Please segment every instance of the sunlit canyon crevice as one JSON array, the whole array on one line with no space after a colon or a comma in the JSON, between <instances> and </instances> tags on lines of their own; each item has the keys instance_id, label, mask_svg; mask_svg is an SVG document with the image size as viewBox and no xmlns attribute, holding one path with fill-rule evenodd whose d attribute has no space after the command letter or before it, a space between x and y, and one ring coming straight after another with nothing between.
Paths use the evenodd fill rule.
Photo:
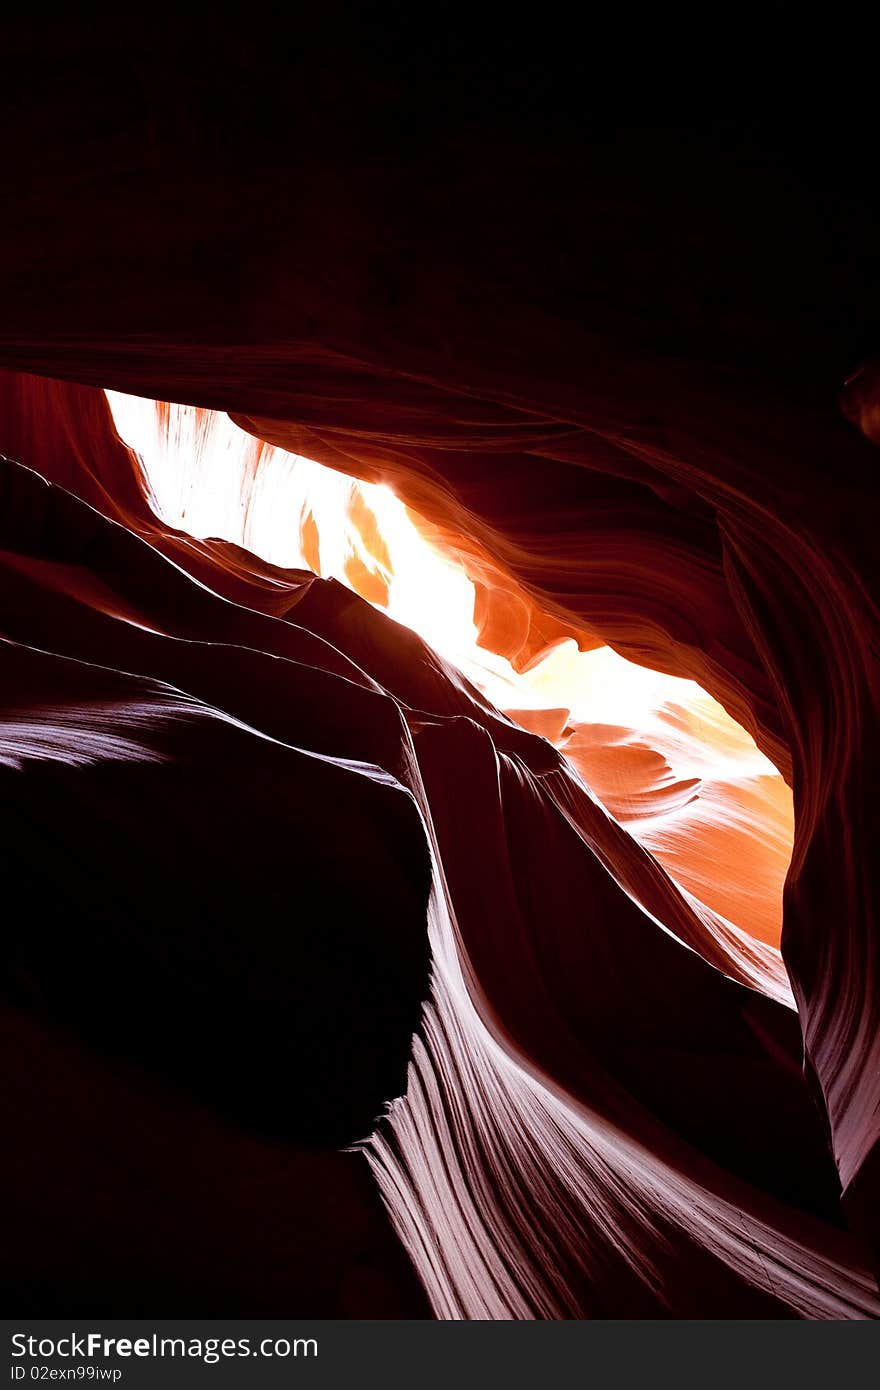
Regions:
<instances>
[{"instance_id":1,"label":"sunlit canyon crevice","mask_svg":"<svg viewBox=\"0 0 880 1390\"><path fill-rule=\"evenodd\" d=\"M491 648L502 609L508 609L501 636L508 639L528 601L507 574L492 591L482 590L482 609L492 606L495 628L481 632L475 621L476 590L467 573L467 556L431 543L429 526L411 514L386 486L361 482L247 436L224 415L109 393L119 436L140 455L152 508L165 524L198 537L229 541L282 568L301 568L340 582L415 632L467 677L499 711L558 746L610 812L647 846L681 885L751 937L778 946L782 912L782 889L791 854L792 798L780 774L729 715L694 683L637 666L574 628L569 635L531 605L530 625L547 633L544 651L533 642L525 671Z\"/></svg>"},{"instance_id":2,"label":"sunlit canyon crevice","mask_svg":"<svg viewBox=\"0 0 880 1390\"><path fill-rule=\"evenodd\" d=\"M853 116L838 130L831 115L749 83L750 121L732 124L721 89L686 98L662 64L662 92L599 90L603 61L530 28L522 43L443 34L415 60L367 32L349 45L316 13L287 46L181 22L173 45L126 16L90 37L73 18L48 31L17 22L8 65L10 202L0 224L0 756L3 879L9 886L0 1014L4 1297L22 1315L403 1318L877 1318L880 1011L875 863L878 705L876 223Z\"/></svg>"}]
</instances>

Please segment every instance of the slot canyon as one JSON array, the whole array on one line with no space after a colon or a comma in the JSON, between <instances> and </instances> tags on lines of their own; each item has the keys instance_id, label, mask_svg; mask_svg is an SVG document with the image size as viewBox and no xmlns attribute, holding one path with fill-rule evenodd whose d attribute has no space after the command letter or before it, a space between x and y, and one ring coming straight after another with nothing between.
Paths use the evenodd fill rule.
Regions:
<instances>
[{"instance_id":1,"label":"slot canyon","mask_svg":"<svg viewBox=\"0 0 880 1390\"><path fill-rule=\"evenodd\" d=\"M787 27L731 36L736 78L682 56L658 67L603 19L584 40L474 18L432 34L379 33L368 7L339 34L329 6L272 37L261 27L177 21L170 34L133 15L105 23L4 21L7 203L0 219L0 765L6 918L0 1003L4 1299L17 1315L499 1319L875 1319L880 1311L880 946L877 885L878 643L875 482L880 438L880 278L868 60L844 45L848 106L825 100Z\"/></svg>"}]
</instances>

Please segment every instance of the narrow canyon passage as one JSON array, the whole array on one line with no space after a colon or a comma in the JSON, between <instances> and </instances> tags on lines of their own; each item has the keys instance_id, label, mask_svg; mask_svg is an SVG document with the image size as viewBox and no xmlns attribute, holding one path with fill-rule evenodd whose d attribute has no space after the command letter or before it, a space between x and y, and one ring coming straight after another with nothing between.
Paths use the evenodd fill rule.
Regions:
<instances>
[{"instance_id":1,"label":"narrow canyon passage","mask_svg":"<svg viewBox=\"0 0 880 1390\"><path fill-rule=\"evenodd\" d=\"M8 888L0 996L2 1291L15 1315L510 1319L693 1318L875 1319L880 1311L880 1007L876 854L880 708L876 511L880 336L874 89L870 46L822 22L816 55L787 16L710 31L706 18L623 24L592 11L583 36L549 16L432 18L426 42L407 11L393 31L312 8L280 26L177 17L172 33L128 11L97 25L12 16L5 28L6 206L0 221L0 861Z\"/></svg>"},{"instance_id":2,"label":"narrow canyon passage","mask_svg":"<svg viewBox=\"0 0 880 1390\"><path fill-rule=\"evenodd\" d=\"M800 1028L778 946L783 881L791 851L791 799L782 777L750 737L697 683L637 666L538 608L509 574L478 600L467 562L382 485L364 483L259 443L214 413L22 378L8 380L23 426L54 416L53 466L64 481L87 460L85 494L124 462L133 490L112 508L125 530L15 463L5 465L3 632L14 700L3 725L8 770L28 776L6 826L6 855L20 877L27 863L43 930L18 937L15 1004L53 1017L119 1066L158 1075L242 1131L307 1152L356 1142L355 1173L365 1161L430 1307L438 1317L743 1316L863 1317L877 1310L873 1283L840 1219L839 1186L813 1098L802 1081ZM398 1316L418 1298L384 1234L367 1226L367 1306ZM34 826L81 868L52 891L30 849ZM490 649L489 633L512 631L503 609L528 616L532 648L525 662ZM250 1272L261 1297L278 1298L268 1270ZM494 629L474 620L494 609Z\"/></svg>"},{"instance_id":3,"label":"narrow canyon passage","mask_svg":"<svg viewBox=\"0 0 880 1390\"><path fill-rule=\"evenodd\" d=\"M792 855L793 817L790 790L750 736L696 683L634 665L583 631L569 631L532 605L508 573L482 579L480 601L467 571L468 555L431 537L429 524L409 511L386 485L361 482L247 436L225 415L110 393L110 404L119 437L138 454L152 508L164 524L202 539L223 539L281 568L298 568L337 580L416 633L469 680L496 709L559 747L613 816L641 840L685 889L751 937L778 947L784 878ZM543 650L533 636L525 669L491 647L495 639L514 657L513 641L526 626L545 634ZM490 610L493 626L476 624Z\"/></svg>"}]
</instances>

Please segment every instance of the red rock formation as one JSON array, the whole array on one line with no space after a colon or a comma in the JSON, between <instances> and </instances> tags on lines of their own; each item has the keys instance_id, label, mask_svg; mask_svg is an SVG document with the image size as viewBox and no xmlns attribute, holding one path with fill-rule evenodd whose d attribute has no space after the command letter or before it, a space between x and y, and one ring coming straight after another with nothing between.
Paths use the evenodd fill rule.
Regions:
<instances>
[{"instance_id":1,"label":"red rock formation","mask_svg":"<svg viewBox=\"0 0 880 1390\"><path fill-rule=\"evenodd\" d=\"M342 839L352 883L375 874L376 856L389 855L384 951L409 949L419 939L406 923L426 883L403 866L420 854L413 798L434 863L429 915L437 980L402 1103L370 1153L394 1221L437 1310L450 1315L857 1315L877 1310L847 1233L838 1230L837 1177L844 1206L862 1239L875 1238L880 1127L876 885L869 853L875 819L878 625L871 483L873 389L868 375L843 400L837 386L871 347L875 217L862 192L857 110L843 140L827 112L807 117L774 84L750 86L756 113L751 131L719 117L685 130L678 112L660 121L646 90L624 117L585 99L581 56L513 59L495 34L496 62L473 35L408 68L375 37L341 52L337 42L282 56L241 38L188 50L185 29L176 51L131 46L131 31L110 29L83 51L71 28L49 36L19 28L8 84L24 136L6 162L10 186L27 186L0 225L0 263L6 269L2 363L16 371L83 383L64 390L9 376L0 448L99 509L133 536L14 467L6 471L4 654L12 762L43 765L46 747L94 750L103 791L69 823L88 841L91 814L118 836L148 770L228 756L243 780L231 799L237 816L257 798L241 739L275 761L313 772L326 832L298 842L304 863L328 839L337 781L366 798ZM390 483L484 586L486 640L502 635L523 663L555 632L586 632L634 660L703 685L789 777L796 806L781 948L797 1003L797 1019L774 984L766 953L750 957L708 910L701 913L542 739L529 736L486 706L444 662L334 584L279 570L228 543L198 542L154 523L135 464L112 435L103 398L87 386L228 410L248 431L351 475ZM59 956L24 957L27 1001L88 1032L65 1012ZM139 714L174 692L183 742L144 750ZM32 817L58 778L88 784L46 760L43 773L23 778ZM224 1100L201 1071L180 1063L200 1104ZM156 893L170 876L173 837L166 827ZM194 795L191 810L220 820L222 809ZM384 1099L396 1093L395 1066L382 1071ZM367 762L374 771L341 771L333 759Z\"/></svg>"}]
</instances>

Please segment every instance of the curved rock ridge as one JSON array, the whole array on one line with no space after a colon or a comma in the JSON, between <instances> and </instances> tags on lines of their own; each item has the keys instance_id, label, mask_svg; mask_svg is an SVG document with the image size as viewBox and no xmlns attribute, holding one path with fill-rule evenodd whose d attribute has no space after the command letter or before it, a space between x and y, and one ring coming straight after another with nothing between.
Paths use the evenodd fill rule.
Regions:
<instances>
[{"instance_id":1,"label":"curved rock ridge","mask_svg":"<svg viewBox=\"0 0 880 1390\"><path fill-rule=\"evenodd\" d=\"M862 852L874 817L869 768L876 762L877 620L860 448L818 414L807 422L778 404L774 422L760 435L746 407L720 393L674 391L675 412L654 397L620 425L620 390L598 366L586 400L546 387L559 413L568 429L562 445L525 439L522 454L506 452L526 403L509 401L503 425L476 444L463 432L459 450L448 441L449 400L417 385L425 415L433 402L442 435L395 433L397 385L377 370L362 382L366 430L355 425L346 386L350 426L336 425L325 391L319 421L310 397L288 405L297 422L235 417L262 438L387 483L438 527L473 535L540 600L575 615L623 655L700 683L748 730L793 786L796 828L782 945L802 1020L808 1060L821 1086L842 1181L855 1204L870 1211L873 1203L856 1189L861 1168L872 1186L880 1111L880 1032L874 967L875 889ZM491 401L510 400L496 380L484 386ZM797 469L822 482L807 492L798 485ZM791 465L785 433L798 441L797 464ZM821 451L839 464L830 478ZM830 919L847 922L843 930L826 930ZM375 423L379 409L387 412L384 430ZM848 864L843 878L835 876L834 863Z\"/></svg>"},{"instance_id":2,"label":"curved rock ridge","mask_svg":"<svg viewBox=\"0 0 880 1390\"><path fill-rule=\"evenodd\" d=\"M140 784L172 785L180 737L192 778L179 803L222 819L201 778L210 748L238 750L241 789L260 767L307 768L319 789L344 786L394 825L383 851L407 922L385 920L363 952L425 939L428 902L435 991L413 1050L401 1026L374 1088L390 1101L411 1055L410 1088L382 1131L384 1196L413 1258L401 1273L361 1154L301 1153L291 1136L244 1136L245 1115L219 1112L194 1064L172 1126L161 1131L164 1086L145 1044L113 1059L56 1017L62 992L18 971L26 1007L8 1033L70 1127L70 1177L100 1205L90 1168L108 1179L105 1242L127 1208L119 1182L147 1180L137 1137L149 1112L162 1170L150 1210L199 1183L174 1172L174 1148L212 1159L208 1190L235 1213L235 1259L214 1259L203 1286L252 1289L257 1307L305 1297L310 1306L420 1308L416 1267L436 1311L504 1316L634 1308L858 1314L872 1306L857 1266L880 1252L880 1025L876 813L880 769L876 507L879 297L874 52L846 27L770 9L717 45L702 16L590 14L587 32L514 14L437 24L427 45L415 6L390 22L315 6L280 25L177 17L172 31L129 11L88 27L75 12L48 26L22 11L5 26L6 202L0 224L3 316L0 365L17 376L0 379L0 450L53 485L11 470L6 542L11 671L32 690L45 735L9 691L9 777L15 785L113 786L120 838ZM149 474L113 433L102 389L229 414L258 442L392 492L442 553L462 560L476 591L474 627L529 682L546 654L602 663L608 651L705 691L750 737L791 789L794 829L776 954L784 808L771 774L743 779L740 753L707 770L679 699L645 730L629 709L580 712L558 697L509 700L532 736L438 651L378 612L395 587L367 512L348 517L364 544L332 580L315 526L303 525L303 562L255 556L250 539L200 539L152 513ZM61 1074L126 1117L125 1141L105 1148L64 1102ZM297 1189L277 1240L249 1192L279 1193L294 1168L317 1185L314 1219ZM268 669L324 696L293 701L310 733L283 738L286 700L272 701ZM46 1177L35 1140L18 1148L12 1189L28 1197ZM120 1268L162 1269L158 1216ZM329 813L299 841L308 877L325 862ZM15 1066L8 1096L37 1136L41 1109ZM95 687L92 727L63 694L78 669ZM71 1272L58 1241L38 1296L44 1307ZM742 858L740 887L719 897L712 859ZM424 957L395 997L416 1013L429 963ZM66 740L81 747L80 764L41 755ZM303 1260L282 1254L300 1217ZM210 1208L200 1197L198 1231L207 1252ZM854 1235L830 1231L842 1208Z\"/></svg>"},{"instance_id":3,"label":"curved rock ridge","mask_svg":"<svg viewBox=\"0 0 880 1390\"><path fill-rule=\"evenodd\" d=\"M752 936L778 947L782 916L782 892L793 836L791 795L774 767L740 726L695 683L637 667L585 634L559 627L520 591L512 578L451 546L383 487L353 479L260 442L215 412L110 393L109 398L119 436L136 451L152 508L167 523L198 537L222 538L278 565L301 566L341 582L423 637L515 722L546 737L574 761L607 808L649 846L680 884Z\"/></svg>"},{"instance_id":4,"label":"curved rock ridge","mask_svg":"<svg viewBox=\"0 0 880 1390\"><path fill-rule=\"evenodd\" d=\"M9 1018L52 1037L73 1037L137 1089L172 1086L179 1113L277 1147L300 1165L303 1142L323 1148L365 1131L386 1101L392 1105L365 1149L387 1210L438 1317L702 1316L867 1317L878 1313L877 1289L840 1217L840 1188L819 1110L802 1073L802 1037L776 953L682 889L591 791L570 758L503 715L420 638L335 581L277 567L233 545L178 535L139 502L93 510L95 492L124 463L137 480L138 460L120 449L104 399L82 388L42 385L39 412L51 422L41 441L30 383L13 383L20 456L53 480L16 463L3 464L4 769L12 788L5 851L29 884L33 926L11 936ZM360 1190L356 1236L335 1232L315 1300L402 1316L418 1302ZM315 1154L311 1181L330 1203L336 1183L362 1156ZM56 1261L32 1303L63 1298L64 1267ZM133 1118L90 1061L108 1115ZM241 1250L261 1258L268 1238L238 1234ZM432 988L420 1021L427 966L425 926L431 938ZM181 1186L165 1149L164 1190ZM69 490L84 458L81 501ZM250 1149L257 1181L267 1159Z\"/></svg>"}]
</instances>

